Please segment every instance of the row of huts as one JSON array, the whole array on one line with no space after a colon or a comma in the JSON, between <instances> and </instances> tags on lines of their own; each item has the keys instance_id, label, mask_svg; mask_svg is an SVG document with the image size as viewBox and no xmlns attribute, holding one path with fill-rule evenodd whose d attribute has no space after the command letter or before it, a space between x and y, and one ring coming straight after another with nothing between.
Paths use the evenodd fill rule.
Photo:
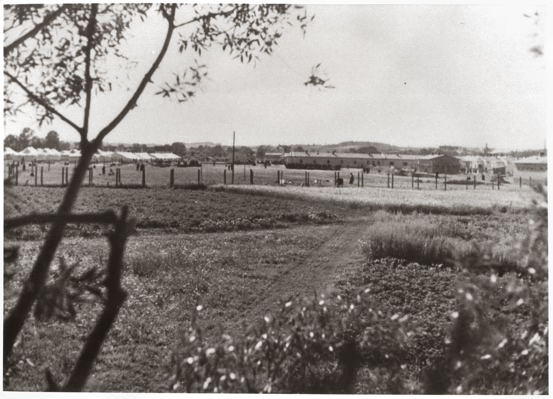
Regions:
<instances>
[{"instance_id":1,"label":"row of huts","mask_svg":"<svg viewBox=\"0 0 553 399\"><path fill-rule=\"evenodd\" d=\"M448 155L415 155L393 154L372 154L350 153L342 153L334 152L330 153L316 152L291 152L283 155L283 162L286 168L299 169L323 169L338 170L342 168L360 168L366 170L371 170L380 171L389 169L413 171L428 173L441 173L454 174L459 173L460 169L459 159Z\"/></svg>"},{"instance_id":2,"label":"row of huts","mask_svg":"<svg viewBox=\"0 0 553 399\"><path fill-rule=\"evenodd\" d=\"M546 174L547 168L547 159L544 155L524 158L517 158L502 156L455 156L440 154L423 155L405 154L372 154L325 152L306 152L274 153L265 154L265 160L274 163L283 163L286 168L297 169L324 169L337 170L343 168L358 168L366 170L384 171L390 169L401 170L409 172L457 174L461 173L470 174L494 174L526 177L524 175Z\"/></svg>"}]
</instances>

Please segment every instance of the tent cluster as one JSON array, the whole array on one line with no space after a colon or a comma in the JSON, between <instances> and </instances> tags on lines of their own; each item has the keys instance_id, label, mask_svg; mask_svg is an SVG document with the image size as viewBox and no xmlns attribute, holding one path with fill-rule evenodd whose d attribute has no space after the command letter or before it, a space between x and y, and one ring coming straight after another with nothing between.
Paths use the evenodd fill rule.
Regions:
<instances>
[{"instance_id":1,"label":"tent cluster","mask_svg":"<svg viewBox=\"0 0 553 399\"><path fill-rule=\"evenodd\" d=\"M15 160L20 161L24 160L33 161L66 161L78 159L82 155L78 149L59 151L52 149L44 148L36 149L30 146L19 152L15 151L7 146L4 150L4 160ZM93 160L99 162L133 162L140 161L144 162L153 161L177 161L181 159L178 155L171 153L153 153L149 154L145 152L107 151L100 150L94 155Z\"/></svg>"},{"instance_id":2,"label":"tent cluster","mask_svg":"<svg viewBox=\"0 0 553 399\"><path fill-rule=\"evenodd\" d=\"M76 159L80 157L80 151L76 150L71 150L59 151L55 149L43 148L36 149L30 146L19 152L15 151L7 146L4 150L4 159L9 160L15 160L20 161L24 160L49 161L54 161Z\"/></svg>"}]
</instances>

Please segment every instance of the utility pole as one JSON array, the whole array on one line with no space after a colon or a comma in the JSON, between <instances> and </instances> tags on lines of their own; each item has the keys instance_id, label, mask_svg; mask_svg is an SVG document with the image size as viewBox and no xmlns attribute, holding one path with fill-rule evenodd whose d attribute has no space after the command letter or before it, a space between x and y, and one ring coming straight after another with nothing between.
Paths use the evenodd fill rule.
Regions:
<instances>
[{"instance_id":1,"label":"utility pole","mask_svg":"<svg viewBox=\"0 0 553 399\"><path fill-rule=\"evenodd\" d=\"M235 154L235 131L233 131L233 139L232 156L232 171L231 184L234 184L234 172Z\"/></svg>"}]
</instances>

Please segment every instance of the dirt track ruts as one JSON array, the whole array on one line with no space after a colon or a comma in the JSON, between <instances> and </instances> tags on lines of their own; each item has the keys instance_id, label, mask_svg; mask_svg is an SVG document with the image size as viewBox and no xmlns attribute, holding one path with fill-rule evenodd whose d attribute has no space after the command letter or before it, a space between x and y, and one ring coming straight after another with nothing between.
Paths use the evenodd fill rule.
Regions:
<instances>
[{"instance_id":1,"label":"dirt track ruts","mask_svg":"<svg viewBox=\"0 0 553 399\"><path fill-rule=\"evenodd\" d=\"M339 280L340 276L362 265L366 259L362 252L362 241L370 228L369 220L362 218L355 220L351 220L340 224L332 225L329 234L330 238L317 248L309 253L303 261L295 264L287 269L271 282L263 291L259 293L260 297L253 307L245 311L237 322L262 316L268 312L275 310L281 300L297 297L311 297L315 292L318 294L323 293L327 294L333 291L335 283Z\"/></svg>"}]
</instances>

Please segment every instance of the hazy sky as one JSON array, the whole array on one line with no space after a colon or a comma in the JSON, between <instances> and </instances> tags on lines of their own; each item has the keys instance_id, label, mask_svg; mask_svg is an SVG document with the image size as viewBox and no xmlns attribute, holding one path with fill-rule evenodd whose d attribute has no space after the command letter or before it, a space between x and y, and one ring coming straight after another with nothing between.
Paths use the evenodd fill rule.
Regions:
<instances>
[{"instance_id":1,"label":"hazy sky","mask_svg":"<svg viewBox=\"0 0 553 399\"><path fill-rule=\"evenodd\" d=\"M230 144L235 129L239 145L332 143L348 140L369 140L401 145L423 146L450 145L482 146L486 143L495 148L542 148L546 134L546 92L545 57L535 57L528 49L544 41L543 26L523 16L523 12L544 11L539 8L495 6L358 5L354 6L311 6L307 9L317 16L304 38L298 28L289 29L273 55L265 57L256 66L240 64L218 50L211 51L201 60L209 65L209 79L193 102L179 105L152 95L157 86L151 85L139 101L139 105L108 137L107 142L163 143L208 141ZM133 88L159 49L166 25L157 18L139 26L129 44L129 54L140 63L128 84ZM93 101L93 127L99 128L115 115L128 96L129 92L118 92ZM77 140L77 134L61 122L39 128L30 117L5 121L6 133L19 133L24 126L32 126L42 135L54 127L65 140ZM158 83L191 62L192 55L170 51L162 67L153 78ZM320 62L336 88L327 91L303 86L312 66ZM78 122L83 118L70 111L66 111Z\"/></svg>"}]
</instances>

